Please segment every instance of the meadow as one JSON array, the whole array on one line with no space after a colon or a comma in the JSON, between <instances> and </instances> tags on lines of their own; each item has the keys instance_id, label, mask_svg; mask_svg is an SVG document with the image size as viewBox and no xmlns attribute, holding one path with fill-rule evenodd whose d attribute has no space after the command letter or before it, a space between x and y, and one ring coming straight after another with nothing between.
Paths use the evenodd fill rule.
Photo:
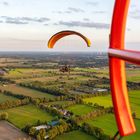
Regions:
<instances>
[{"instance_id":1,"label":"meadow","mask_svg":"<svg viewBox=\"0 0 140 140\"><path fill-rule=\"evenodd\" d=\"M86 133L79 131L71 131L73 132L66 133L55 138L54 140L96 140L98 139L93 136L87 135Z\"/></svg>"},{"instance_id":2,"label":"meadow","mask_svg":"<svg viewBox=\"0 0 140 140\"><path fill-rule=\"evenodd\" d=\"M96 119L88 121L86 122L93 126L99 127L103 129L105 133L110 135L113 136L114 136L117 131L118 131L114 115L112 114L106 114L108 115L101 116L96 118ZM136 129L137 127L137 132L134 134L130 136L125 137L122 139L127 140L138 140L136 139L140 137L140 121L139 119L135 119Z\"/></svg>"},{"instance_id":3,"label":"meadow","mask_svg":"<svg viewBox=\"0 0 140 140\"><path fill-rule=\"evenodd\" d=\"M49 105L63 105L61 106L69 104L73 101L56 101L54 102L50 102L46 104Z\"/></svg>"},{"instance_id":4,"label":"meadow","mask_svg":"<svg viewBox=\"0 0 140 140\"><path fill-rule=\"evenodd\" d=\"M38 119L39 120L42 122L49 121L53 119L54 117L44 111L43 111L36 107L32 105L26 105L24 106L18 107L6 110L5 111L9 114L9 118L8 120L13 124L19 128L23 128L28 124L33 124L37 123Z\"/></svg>"},{"instance_id":5,"label":"meadow","mask_svg":"<svg viewBox=\"0 0 140 140\"><path fill-rule=\"evenodd\" d=\"M88 113L94 110L94 108L88 105L76 104L77 105L73 105L67 108L66 109L72 112L76 115L83 115Z\"/></svg>"},{"instance_id":6,"label":"meadow","mask_svg":"<svg viewBox=\"0 0 140 140\"><path fill-rule=\"evenodd\" d=\"M22 95L29 96L33 98L45 98L43 97L50 99L54 98L56 96L50 95L52 94L45 93L38 91L30 89L23 87L13 84L8 84L8 85L4 87L2 86L0 86L1 89L4 90L13 92L13 93Z\"/></svg>"},{"instance_id":7,"label":"meadow","mask_svg":"<svg viewBox=\"0 0 140 140\"><path fill-rule=\"evenodd\" d=\"M35 85L54 89L57 88L65 92L64 96L67 98L57 98L57 101L50 102L46 102L45 103L43 99L43 104L48 105L56 105L56 109L62 106L67 110L73 112L74 116L70 116L69 119L76 116L86 115L90 112L94 111L95 108L89 103L95 104L96 103L105 107L109 107L113 105L112 104L111 95L99 96L87 98L87 94L94 94L97 88L104 88L108 89L109 85L108 81L109 75L109 71L108 67L104 66L98 67L90 67L86 68L76 67L72 65L70 75L63 73L59 71L59 63L55 62L55 66L53 69L54 63L46 63L46 60L44 60L44 63L38 62L38 66L42 66L42 68L32 68L32 66L29 62L28 66L31 65L31 68L11 68L8 73L7 73L2 77L15 81L15 84L11 84L10 82L5 83L1 82L0 85L0 89L10 91L15 94L19 94L27 96L34 98L39 98L56 99L54 95L46 93L39 91L41 89L35 90L19 86L19 83L29 83L35 86ZM42 123L43 122L49 121L55 118L55 115L50 114L44 111L33 105L33 101L32 104L16 107L4 110L6 113L7 111L9 118L7 120L17 127L21 129L25 127L28 124L36 124L39 119ZM117 131L117 128L114 116L113 114L107 114L96 118L96 119L91 118L84 121L94 126L96 126L103 129L105 133L113 136ZM123 140L137 140L140 136L140 90L134 90L129 92L129 97L131 105L132 112L136 112L136 118L135 122L137 127L137 133ZM77 139L84 140L96 140L96 138L85 133L77 129L77 130L66 133L56 137L54 140L72 140L70 139L77 140ZM139 69L132 69L127 69L127 80L133 82L140 82L140 73ZM4 95L0 93L0 103L10 100L11 101L16 100L16 98ZM81 98L82 95L84 103L71 105L69 104L78 102L75 97ZM46 68L43 66L49 66L53 68ZM71 100L67 101L70 96ZM104 81L103 77L106 77ZM1 109L0 112L4 112ZM65 106L69 105L69 107ZM51 109L53 108L49 106ZM63 121L67 122L66 120ZM69 96L66 96L68 94Z\"/></svg>"},{"instance_id":8,"label":"meadow","mask_svg":"<svg viewBox=\"0 0 140 140\"><path fill-rule=\"evenodd\" d=\"M138 118L140 118L140 100L139 102L140 98L140 91L138 90L132 90L134 91L129 91L128 95L129 94L130 105L132 110L132 112L136 112L137 119ZM96 103L103 106L107 107L112 106L112 100L110 95L106 96L103 96L88 98L83 99L84 102L87 103L91 103L95 104Z\"/></svg>"},{"instance_id":9,"label":"meadow","mask_svg":"<svg viewBox=\"0 0 140 140\"><path fill-rule=\"evenodd\" d=\"M10 96L7 96L2 93L0 93L0 103L2 103L6 101L13 101L18 99Z\"/></svg>"}]
</instances>

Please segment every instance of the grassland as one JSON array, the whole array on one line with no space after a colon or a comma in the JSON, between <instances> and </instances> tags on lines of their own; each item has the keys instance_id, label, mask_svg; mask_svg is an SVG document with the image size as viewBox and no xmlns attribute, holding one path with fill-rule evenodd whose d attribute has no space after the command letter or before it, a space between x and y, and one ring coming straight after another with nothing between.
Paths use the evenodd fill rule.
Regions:
<instances>
[{"instance_id":1,"label":"grassland","mask_svg":"<svg viewBox=\"0 0 140 140\"><path fill-rule=\"evenodd\" d=\"M111 97L110 95L106 96L99 96L90 98L86 98L82 100L86 103L90 103L95 104L96 103L105 107L108 107L112 106L112 102Z\"/></svg>"},{"instance_id":2,"label":"grassland","mask_svg":"<svg viewBox=\"0 0 140 140\"><path fill-rule=\"evenodd\" d=\"M2 103L8 100L9 101L18 100L16 98L9 96L3 95L5 94L0 93L0 103Z\"/></svg>"},{"instance_id":3,"label":"grassland","mask_svg":"<svg viewBox=\"0 0 140 140\"><path fill-rule=\"evenodd\" d=\"M92 126L96 126L102 128L106 134L108 134L114 136L117 131L117 128L115 119L113 114L108 114L97 118L93 120L88 121L88 123L92 125ZM137 132L131 136L123 138L125 140L138 140L136 139L140 137L140 120L136 119L135 122L137 128Z\"/></svg>"},{"instance_id":4,"label":"grassland","mask_svg":"<svg viewBox=\"0 0 140 140\"><path fill-rule=\"evenodd\" d=\"M55 138L54 140L98 140L93 136L87 135L87 134L80 131L71 131L73 132L66 133L62 135Z\"/></svg>"},{"instance_id":5,"label":"grassland","mask_svg":"<svg viewBox=\"0 0 140 140\"><path fill-rule=\"evenodd\" d=\"M140 98L140 92L139 90L135 90L133 91L129 91L129 98L132 111L132 112L136 112L137 118L140 118L140 100L139 102ZM88 98L84 99L84 102L89 103L94 103L92 104L97 103L100 105L107 107L112 106L112 100L110 95L107 96L97 97Z\"/></svg>"},{"instance_id":6,"label":"grassland","mask_svg":"<svg viewBox=\"0 0 140 140\"><path fill-rule=\"evenodd\" d=\"M43 97L48 98L50 99L55 97L54 96L50 94L45 93L38 91L26 88L18 86L19 85L12 84L10 84L5 87L1 86L0 88L3 90L11 91L12 92L16 94L19 94L32 97L35 98L45 98Z\"/></svg>"},{"instance_id":7,"label":"grassland","mask_svg":"<svg viewBox=\"0 0 140 140\"><path fill-rule=\"evenodd\" d=\"M106 67L102 68L97 68L99 69L93 68L86 69L84 68L75 68L74 71L79 72L96 72L96 76L102 77L106 77L109 78L109 69ZM139 68L135 69L132 69L128 68L127 70L126 68L126 73L127 81L138 82L140 82L140 69Z\"/></svg>"},{"instance_id":8,"label":"grassland","mask_svg":"<svg viewBox=\"0 0 140 140\"><path fill-rule=\"evenodd\" d=\"M19 128L23 128L24 127L28 124L35 124L39 119L42 122L49 121L53 119L53 115L52 117L51 115L47 113L32 105L26 105L24 106L18 107L6 110L5 111L9 114L9 118L8 120L13 124Z\"/></svg>"},{"instance_id":9,"label":"grassland","mask_svg":"<svg viewBox=\"0 0 140 140\"><path fill-rule=\"evenodd\" d=\"M49 105L63 105L61 106L66 105L72 102L73 101L57 101L53 102L46 103Z\"/></svg>"},{"instance_id":10,"label":"grassland","mask_svg":"<svg viewBox=\"0 0 140 140\"><path fill-rule=\"evenodd\" d=\"M81 115L86 114L94 110L94 108L90 106L86 105L76 104L77 105L73 105L67 108L67 110L71 111L72 112L76 115Z\"/></svg>"},{"instance_id":11,"label":"grassland","mask_svg":"<svg viewBox=\"0 0 140 140\"><path fill-rule=\"evenodd\" d=\"M127 78L128 81L136 82L140 82L140 69L134 70L135 69L130 69L126 71L128 72L126 74Z\"/></svg>"}]
</instances>

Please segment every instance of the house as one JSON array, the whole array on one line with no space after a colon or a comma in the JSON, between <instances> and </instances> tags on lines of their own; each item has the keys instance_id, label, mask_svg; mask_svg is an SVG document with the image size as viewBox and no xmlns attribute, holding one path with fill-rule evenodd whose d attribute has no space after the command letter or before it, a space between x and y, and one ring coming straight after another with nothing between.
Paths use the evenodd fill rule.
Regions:
<instances>
[{"instance_id":1,"label":"house","mask_svg":"<svg viewBox=\"0 0 140 140\"><path fill-rule=\"evenodd\" d=\"M96 91L101 92L107 92L109 90L105 89L99 89Z\"/></svg>"},{"instance_id":2,"label":"house","mask_svg":"<svg viewBox=\"0 0 140 140\"><path fill-rule=\"evenodd\" d=\"M107 89L95 88L92 90L95 92L107 92L109 90Z\"/></svg>"},{"instance_id":3,"label":"house","mask_svg":"<svg viewBox=\"0 0 140 140\"><path fill-rule=\"evenodd\" d=\"M69 117L73 114L71 112L63 109L60 109L62 110L59 110L65 117Z\"/></svg>"},{"instance_id":4,"label":"house","mask_svg":"<svg viewBox=\"0 0 140 140\"><path fill-rule=\"evenodd\" d=\"M49 137L49 135L47 135L43 138L46 139L50 138Z\"/></svg>"},{"instance_id":5,"label":"house","mask_svg":"<svg viewBox=\"0 0 140 140\"><path fill-rule=\"evenodd\" d=\"M34 127L36 130L45 129L50 129L52 127L49 125L42 125Z\"/></svg>"}]
</instances>

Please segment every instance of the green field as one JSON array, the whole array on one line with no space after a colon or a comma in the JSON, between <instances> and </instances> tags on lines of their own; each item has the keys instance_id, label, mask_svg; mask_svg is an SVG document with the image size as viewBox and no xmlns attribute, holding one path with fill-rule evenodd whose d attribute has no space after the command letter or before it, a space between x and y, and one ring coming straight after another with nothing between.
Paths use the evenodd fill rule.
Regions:
<instances>
[{"instance_id":1,"label":"green field","mask_svg":"<svg viewBox=\"0 0 140 140\"><path fill-rule=\"evenodd\" d=\"M129 91L129 98L132 111L132 112L136 112L137 118L140 118L140 92L139 90L135 90L133 91ZM112 106L112 100L110 95L106 96L102 96L89 98L84 99L84 102L89 103L94 103L92 104L97 103L100 105L107 107Z\"/></svg>"},{"instance_id":2,"label":"green field","mask_svg":"<svg viewBox=\"0 0 140 140\"><path fill-rule=\"evenodd\" d=\"M28 124L35 124L38 120L42 121L40 122L49 121L53 119L53 116L52 116L46 112L43 111L36 107L32 105L27 105L19 107L18 107L6 110L5 111L9 114L9 118L8 120L12 123L19 128L23 128L24 127Z\"/></svg>"},{"instance_id":3,"label":"green field","mask_svg":"<svg viewBox=\"0 0 140 140\"><path fill-rule=\"evenodd\" d=\"M87 135L86 133L79 131L71 131L73 132L66 133L62 135L55 138L54 140L98 140L93 136Z\"/></svg>"},{"instance_id":4,"label":"green field","mask_svg":"<svg viewBox=\"0 0 140 140\"><path fill-rule=\"evenodd\" d=\"M83 115L88 113L94 110L94 108L90 106L86 105L76 104L77 105L73 105L67 108L67 110L71 111L72 112L76 115Z\"/></svg>"},{"instance_id":5,"label":"green field","mask_svg":"<svg viewBox=\"0 0 140 140\"><path fill-rule=\"evenodd\" d=\"M126 74L127 72L126 76L128 81L136 82L140 82L140 69L131 69L127 70Z\"/></svg>"},{"instance_id":6,"label":"green field","mask_svg":"<svg viewBox=\"0 0 140 140\"><path fill-rule=\"evenodd\" d=\"M38 91L27 88L21 87L14 84L9 84L11 85L8 85L5 87L0 86L0 89L10 91L16 94L19 94L32 97L35 98L44 98L44 97L49 99L52 98L56 97L50 94L45 93Z\"/></svg>"},{"instance_id":7,"label":"green field","mask_svg":"<svg viewBox=\"0 0 140 140\"><path fill-rule=\"evenodd\" d=\"M66 105L72 102L73 101L56 101L54 102L50 102L46 104L49 105L63 105L61 106Z\"/></svg>"},{"instance_id":8,"label":"green field","mask_svg":"<svg viewBox=\"0 0 140 140\"><path fill-rule=\"evenodd\" d=\"M117 131L117 128L114 116L113 114L109 114L99 117L96 118L96 119L88 121L87 123L92 124L90 125L95 126L103 129L105 133L110 135L113 136L114 136ZM140 120L136 119L135 122L137 128L137 132L133 135L122 139L126 140L138 140L138 139L140 136Z\"/></svg>"},{"instance_id":9,"label":"green field","mask_svg":"<svg viewBox=\"0 0 140 140\"><path fill-rule=\"evenodd\" d=\"M17 100L18 99L10 96L7 96L2 93L0 93L0 103L2 103L8 100L9 101Z\"/></svg>"},{"instance_id":10,"label":"green field","mask_svg":"<svg viewBox=\"0 0 140 140\"><path fill-rule=\"evenodd\" d=\"M96 103L105 107L108 107L112 106L112 102L111 97L110 95L106 96L99 96L90 98L86 98L82 100L86 103L90 103L95 104Z\"/></svg>"}]
</instances>

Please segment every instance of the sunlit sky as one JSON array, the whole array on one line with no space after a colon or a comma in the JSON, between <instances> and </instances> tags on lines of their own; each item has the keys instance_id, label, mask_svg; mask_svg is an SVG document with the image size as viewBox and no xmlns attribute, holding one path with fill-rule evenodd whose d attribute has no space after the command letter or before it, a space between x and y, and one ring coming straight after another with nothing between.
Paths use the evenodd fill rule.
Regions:
<instances>
[{"instance_id":1,"label":"sunlit sky","mask_svg":"<svg viewBox=\"0 0 140 140\"><path fill-rule=\"evenodd\" d=\"M108 47L108 39L113 9L114 4L115 0L0 0L0 51L51 51L47 47L47 43L50 37L57 32L63 30L70 30L79 31L90 39L92 43L91 48L87 48L85 42L76 36L70 36L65 38L61 40L55 45L55 49L51 50L52 51L106 51ZM129 10L129 14L128 18L126 36L126 48L139 50L140 42L140 9L140 0L131 0L131 5Z\"/></svg>"}]
</instances>

